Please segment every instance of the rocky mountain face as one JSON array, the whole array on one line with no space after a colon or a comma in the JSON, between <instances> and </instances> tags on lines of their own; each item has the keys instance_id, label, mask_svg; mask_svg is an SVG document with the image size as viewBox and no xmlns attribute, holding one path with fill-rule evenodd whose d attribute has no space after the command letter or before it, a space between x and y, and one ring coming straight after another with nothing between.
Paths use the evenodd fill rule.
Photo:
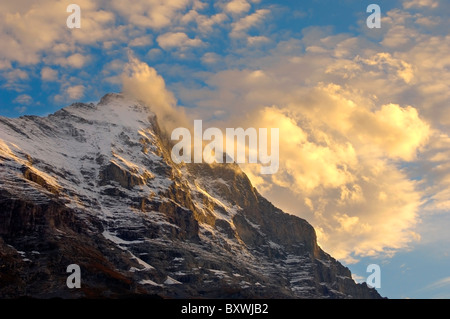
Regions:
<instances>
[{"instance_id":1,"label":"rocky mountain face","mask_svg":"<svg viewBox=\"0 0 450 319\"><path fill-rule=\"evenodd\" d=\"M169 142L161 132L155 117L144 104L117 94L107 94L97 105L76 103L47 117L25 116L18 119L0 118L0 298L12 298L26 296L40 298L118 298L144 296L171 298L381 298L377 291L352 280L350 271L317 246L314 228L304 220L282 212L260 195L236 164L199 164L177 165L171 161ZM78 264L81 270L81 289L68 289L67 284L67 265Z\"/></svg>"}]
</instances>

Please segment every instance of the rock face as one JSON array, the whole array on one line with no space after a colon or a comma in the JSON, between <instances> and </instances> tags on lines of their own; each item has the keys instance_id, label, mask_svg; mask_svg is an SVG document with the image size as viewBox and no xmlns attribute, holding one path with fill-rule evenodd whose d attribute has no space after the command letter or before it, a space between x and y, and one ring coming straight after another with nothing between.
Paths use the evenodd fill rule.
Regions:
<instances>
[{"instance_id":1,"label":"rock face","mask_svg":"<svg viewBox=\"0 0 450 319\"><path fill-rule=\"evenodd\" d=\"M236 164L200 164L176 165L170 160L169 144L159 128L154 114L144 105L118 94L108 94L97 104L74 104L45 118L28 116L17 119L0 118L0 298L12 298L26 296L40 298L121 298L141 296L179 298L381 298L377 291L352 280L350 271L318 247L314 228L304 220L282 212L260 195ZM68 289L66 267L75 263L81 267L81 289Z\"/></svg>"}]
</instances>

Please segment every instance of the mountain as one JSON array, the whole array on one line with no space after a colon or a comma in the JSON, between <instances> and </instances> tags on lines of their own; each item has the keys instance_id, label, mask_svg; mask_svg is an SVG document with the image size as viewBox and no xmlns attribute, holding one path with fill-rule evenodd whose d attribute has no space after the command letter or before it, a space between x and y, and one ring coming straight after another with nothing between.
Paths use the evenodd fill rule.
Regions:
<instances>
[{"instance_id":1,"label":"mountain","mask_svg":"<svg viewBox=\"0 0 450 319\"><path fill-rule=\"evenodd\" d=\"M26 116L16 119L0 118L0 298L13 298L25 296L37 298L121 298L143 296L170 298L381 298L376 291L353 281L349 270L318 247L314 228L304 220L281 211L260 195L236 164L174 164L170 157L170 143L159 127L155 116L146 105L119 94L107 94L97 105L76 103L46 117ZM67 266L77 263L81 270L81 289L69 289L65 283L68 277Z\"/></svg>"}]
</instances>

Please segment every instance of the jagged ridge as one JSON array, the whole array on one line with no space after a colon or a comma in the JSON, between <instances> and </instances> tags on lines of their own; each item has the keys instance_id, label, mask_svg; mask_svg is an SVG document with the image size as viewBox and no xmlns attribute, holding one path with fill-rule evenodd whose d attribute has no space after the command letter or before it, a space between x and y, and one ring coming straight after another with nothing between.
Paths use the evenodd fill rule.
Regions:
<instances>
[{"instance_id":1,"label":"jagged ridge","mask_svg":"<svg viewBox=\"0 0 450 319\"><path fill-rule=\"evenodd\" d=\"M0 118L0 257L4 264L0 271L0 297L16 297L20 296L77 298L82 297L121 297L143 295L167 297L256 298L380 298L376 291L353 281L349 270L323 251L317 244L315 230L305 220L283 213L260 195L236 164L207 164L174 165L169 156L169 143L160 130L155 116L144 104L127 98L120 94L107 94L97 105L76 103L45 118L28 116L17 119ZM65 268L74 262L82 267L82 289L74 290L67 289Z\"/></svg>"}]
</instances>

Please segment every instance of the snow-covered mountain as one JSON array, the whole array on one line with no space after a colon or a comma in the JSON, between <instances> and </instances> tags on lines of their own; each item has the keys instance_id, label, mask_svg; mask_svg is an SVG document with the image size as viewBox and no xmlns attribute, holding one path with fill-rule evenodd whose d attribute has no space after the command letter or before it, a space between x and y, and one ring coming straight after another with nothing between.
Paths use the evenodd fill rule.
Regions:
<instances>
[{"instance_id":1,"label":"snow-covered mountain","mask_svg":"<svg viewBox=\"0 0 450 319\"><path fill-rule=\"evenodd\" d=\"M381 298L376 291L353 281L349 270L327 254L317 245L315 231L305 220L283 213L260 195L236 164L198 164L176 165L170 159L170 143L159 128L156 118L146 105L118 94L107 94L97 105L76 103L46 117L26 116L16 119L0 118L0 297L5 298L24 296L76 298L83 297L128 297L143 295L177 298ZM81 289L68 289L66 267L77 263L81 269Z\"/></svg>"}]
</instances>

